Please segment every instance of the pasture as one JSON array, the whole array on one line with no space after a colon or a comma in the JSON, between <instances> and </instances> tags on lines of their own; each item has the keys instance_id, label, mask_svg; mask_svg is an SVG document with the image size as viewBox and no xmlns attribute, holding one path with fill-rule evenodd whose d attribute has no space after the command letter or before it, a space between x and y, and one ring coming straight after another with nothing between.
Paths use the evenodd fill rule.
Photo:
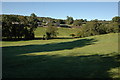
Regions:
<instances>
[{"instance_id":1,"label":"pasture","mask_svg":"<svg viewBox=\"0 0 120 80\"><path fill-rule=\"evenodd\" d=\"M120 62L118 54L118 35L117 33L113 33L102 35L98 35L89 37L81 38L76 38L72 39L69 35L70 33L74 33L77 31L74 29L69 29L69 30L65 28L59 28L59 32L58 37L62 37L58 39L44 40L36 40L16 41L2 41L2 55L3 65L2 63L3 69L3 78L120 78L118 70L120 66L119 63ZM40 28L35 31L36 37L42 37L42 36L45 32L45 28Z\"/></svg>"}]
</instances>

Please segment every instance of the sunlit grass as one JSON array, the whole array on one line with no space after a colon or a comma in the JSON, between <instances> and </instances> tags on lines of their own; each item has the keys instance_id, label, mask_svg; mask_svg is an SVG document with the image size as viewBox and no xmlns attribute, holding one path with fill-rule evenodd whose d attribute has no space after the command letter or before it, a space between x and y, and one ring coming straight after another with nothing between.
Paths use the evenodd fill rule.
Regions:
<instances>
[{"instance_id":1,"label":"sunlit grass","mask_svg":"<svg viewBox=\"0 0 120 80\"><path fill-rule=\"evenodd\" d=\"M112 68L112 69L108 71L109 75L114 78L120 78L120 71L119 73L120 67L116 67L118 68Z\"/></svg>"},{"instance_id":2,"label":"sunlit grass","mask_svg":"<svg viewBox=\"0 0 120 80\"><path fill-rule=\"evenodd\" d=\"M71 32L72 33L76 34L79 29L73 28L58 28L58 35L56 36L63 37L70 37ZM40 27L36 29L35 33L36 37L43 37L44 34L45 36L46 28L42 27Z\"/></svg>"}]
</instances>

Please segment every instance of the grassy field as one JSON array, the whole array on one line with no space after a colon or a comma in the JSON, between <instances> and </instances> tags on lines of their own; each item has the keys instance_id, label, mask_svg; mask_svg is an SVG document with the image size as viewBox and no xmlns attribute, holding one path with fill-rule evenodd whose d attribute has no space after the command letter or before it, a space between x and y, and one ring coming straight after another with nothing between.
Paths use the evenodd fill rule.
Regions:
<instances>
[{"instance_id":1,"label":"grassy field","mask_svg":"<svg viewBox=\"0 0 120 80\"><path fill-rule=\"evenodd\" d=\"M61 37L70 37L70 34L73 33L78 33L76 32L80 29L72 28L58 28L58 33L60 33L56 36ZM43 37L44 33L45 35L46 29L47 28L40 27L38 28L37 29L35 32L36 37Z\"/></svg>"},{"instance_id":2,"label":"grassy field","mask_svg":"<svg viewBox=\"0 0 120 80\"><path fill-rule=\"evenodd\" d=\"M118 54L118 34L114 33L109 34L101 35L100 35L83 38L74 38L76 39L65 38L46 40L38 40L18 41L4 41L3 40L2 45L3 55L2 53L3 61L3 78L120 78L118 70L119 66L120 67L119 63L120 61L116 55ZM67 34L71 33L75 33L75 29L70 29L70 32L65 32L65 28L60 28L59 31L62 31L59 36L70 36ZM44 33L42 29L40 32L40 27L36 32L37 36L42 36Z\"/></svg>"}]
</instances>

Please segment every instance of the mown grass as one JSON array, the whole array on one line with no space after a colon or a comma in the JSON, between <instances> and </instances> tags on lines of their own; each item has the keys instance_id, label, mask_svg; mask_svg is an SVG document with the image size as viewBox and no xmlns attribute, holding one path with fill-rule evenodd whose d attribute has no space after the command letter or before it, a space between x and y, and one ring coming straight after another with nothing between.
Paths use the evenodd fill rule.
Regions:
<instances>
[{"instance_id":1,"label":"mown grass","mask_svg":"<svg viewBox=\"0 0 120 80\"><path fill-rule=\"evenodd\" d=\"M73 39L65 38L67 39L62 38L60 39L42 40L38 40L18 41L4 41L2 42L3 60L3 78L120 78L118 70L119 66L120 67L119 63L120 61L117 55L118 55L118 34L116 33L110 33L112 34L100 35L83 38L77 38ZM60 33L64 35L66 33ZM66 35L64 36L67 36L67 32ZM65 30L63 29L62 29L63 31Z\"/></svg>"}]
</instances>

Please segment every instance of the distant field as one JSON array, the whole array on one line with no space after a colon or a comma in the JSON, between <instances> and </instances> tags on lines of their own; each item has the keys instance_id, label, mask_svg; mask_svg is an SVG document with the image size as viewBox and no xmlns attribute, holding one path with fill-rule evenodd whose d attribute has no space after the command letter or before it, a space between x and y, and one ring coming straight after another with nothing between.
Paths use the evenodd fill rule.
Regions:
<instances>
[{"instance_id":1,"label":"distant field","mask_svg":"<svg viewBox=\"0 0 120 80\"><path fill-rule=\"evenodd\" d=\"M83 38L67 39L60 39L42 40L38 40L18 41L3 41L2 43L3 57L3 78L51 78L120 78L118 70L119 66L120 67L119 63L120 61L116 55L118 54L118 34L116 33L112 33L110 34L100 35ZM59 36L69 36L69 33L75 33L74 29L69 29L68 33L65 28L59 28L59 31L64 31L59 34ZM36 36L42 36L44 33L45 28L40 28L35 32Z\"/></svg>"},{"instance_id":2,"label":"distant field","mask_svg":"<svg viewBox=\"0 0 120 80\"><path fill-rule=\"evenodd\" d=\"M70 37L70 34L73 33L78 33L76 32L80 29L72 28L58 28L58 35L56 36L61 37L59 36L64 37ZM46 28L42 27L40 27L36 29L35 33L36 37L41 37L45 34L46 30Z\"/></svg>"}]
</instances>

